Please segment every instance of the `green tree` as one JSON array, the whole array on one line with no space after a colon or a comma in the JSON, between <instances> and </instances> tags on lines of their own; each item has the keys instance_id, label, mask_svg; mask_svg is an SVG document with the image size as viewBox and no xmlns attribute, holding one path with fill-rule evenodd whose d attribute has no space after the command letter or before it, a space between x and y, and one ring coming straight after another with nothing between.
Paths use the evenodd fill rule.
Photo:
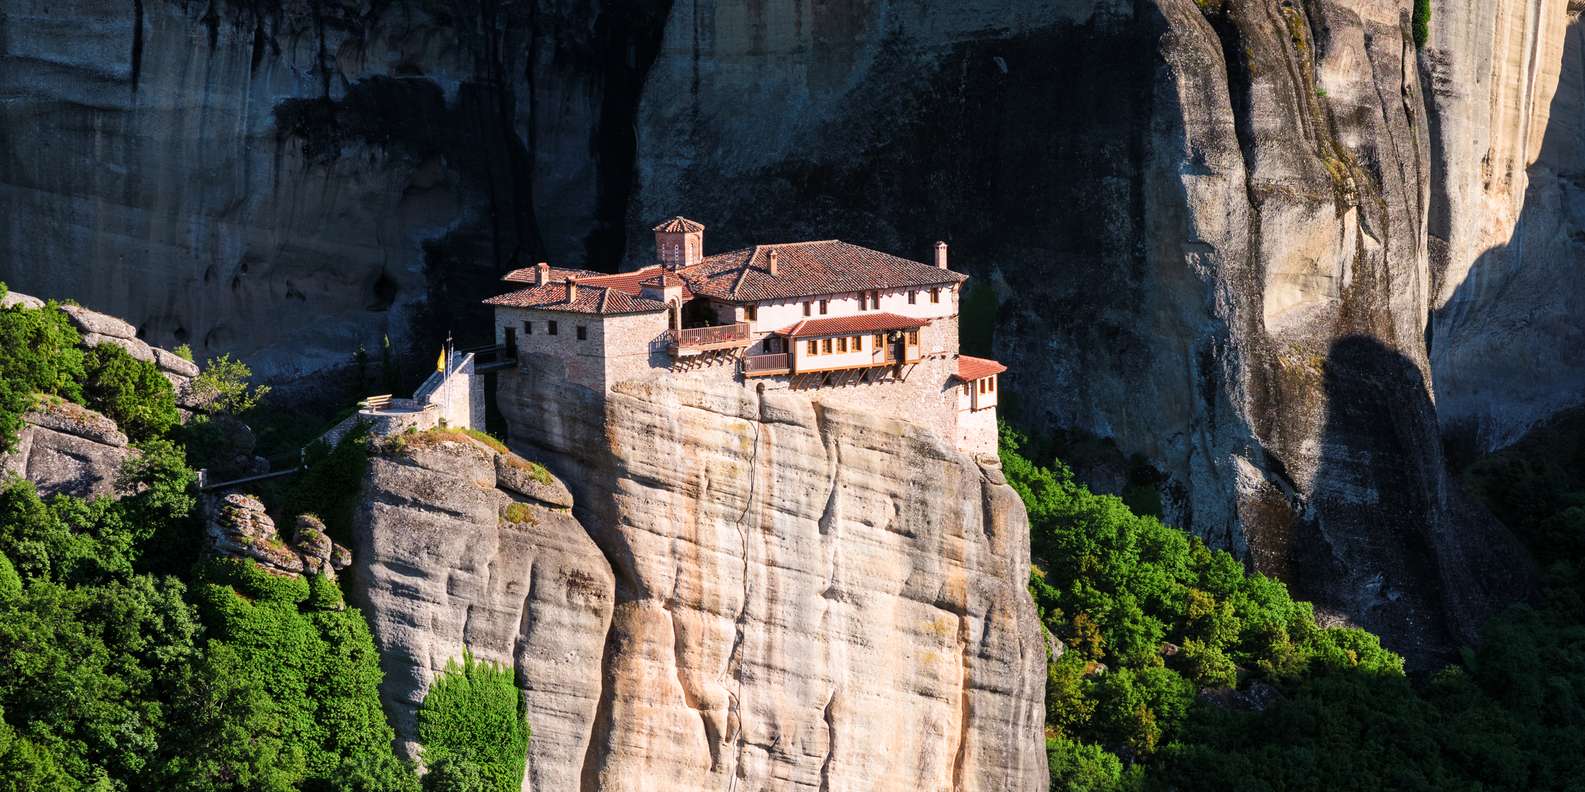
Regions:
<instances>
[{"instance_id":1,"label":"green tree","mask_svg":"<svg viewBox=\"0 0 1585 792\"><path fill-rule=\"evenodd\" d=\"M191 383L194 398L207 405L211 411L233 416L238 416L253 410L270 390L269 386L251 386L252 370L243 362L226 354L209 360L202 371Z\"/></svg>"},{"instance_id":2,"label":"green tree","mask_svg":"<svg viewBox=\"0 0 1585 792\"><path fill-rule=\"evenodd\" d=\"M433 683L418 713L418 735L427 765L442 768L444 785L430 788L478 790L482 792L510 792L521 787L530 733L521 696L510 668L476 660L465 650L460 664L452 660Z\"/></svg>"},{"instance_id":3,"label":"green tree","mask_svg":"<svg viewBox=\"0 0 1585 792\"><path fill-rule=\"evenodd\" d=\"M120 429L136 442L162 436L179 422L173 388L154 364L136 359L120 347L106 343L88 350L86 361L87 376L84 391L87 404L115 421Z\"/></svg>"}]
</instances>

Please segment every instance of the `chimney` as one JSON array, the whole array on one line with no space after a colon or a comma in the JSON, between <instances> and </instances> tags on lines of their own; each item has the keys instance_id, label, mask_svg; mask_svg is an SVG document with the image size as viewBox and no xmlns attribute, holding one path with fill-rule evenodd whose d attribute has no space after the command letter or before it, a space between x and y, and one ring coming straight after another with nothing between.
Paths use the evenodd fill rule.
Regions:
<instances>
[{"instance_id":1,"label":"chimney","mask_svg":"<svg viewBox=\"0 0 1585 792\"><path fill-rule=\"evenodd\" d=\"M566 280L566 301L569 303L575 302L577 298L577 288L578 286L576 278L568 277Z\"/></svg>"},{"instance_id":2,"label":"chimney","mask_svg":"<svg viewBox=\"0 0 1585 792\"><path fill-rule=\"evenodd\" d=\"M775 277L779 275L778 254L778 249L772 248L768 253L768 271L771 276Z\"/></svg>"},{"instance_id":3,"label":"chimney","mask_svg":"<svg viewBox=\"0 0 1585 792\"><path fill-rule=\"evenodd\" d=\"M535 269L535 286L543 286L548 284L550 267L547 262L537 262Z\"/></svg>"},{"instance_id":4,"label":"chimney","mask_svg":"<svg viewBox=\"0 0 1585 792\"><path fill-rule=\"evenodd\" d=\"M943 270L948 268L948 245L943 241L938 241L935 245L935 266Z\"/></svg>"}]
</instances>

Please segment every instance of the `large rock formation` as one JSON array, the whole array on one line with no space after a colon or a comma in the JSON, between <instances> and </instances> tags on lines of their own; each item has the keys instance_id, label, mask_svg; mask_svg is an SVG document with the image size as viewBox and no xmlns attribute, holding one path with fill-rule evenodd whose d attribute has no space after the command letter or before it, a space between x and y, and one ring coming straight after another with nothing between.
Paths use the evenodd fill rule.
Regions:
<instances>
[{"instance_id":1,"label":"large rock formation","mask_svg":"<svg viewBox=\"0 0 1585 792\"><path fill-rule=\"evenodd\" d=\"M1492 0L1467 4L1450 3L1436 8L1431 43L1423 60L1429 70L1434 129L1431 231L1433 242L1445 242L1446 254L1436 260L1435 310L1428 331L1439 418L1465 449L1478 452L1503 447L1558 410L1585 403L1585 328L1585 198L1585 34L1577 23L1579 5L1559 0L1520 2Z\"/></svg>"},{"instance_id":2,"label":"large rock formation","mask_svg":"<svg viewBox=\"0 0 1585 792\"><path fill-rule=\"evenodd\" d=\"M576 760L583 789L726 790L730 789L1039 790L1047 783L1042 737L1045 646L1027 589L1028 531L1022 505L992 461L974 462L921 426L824 405L801 393L747 389L680 377L620 384L603 410L549 373L532 370L504 378L500 400L516 447L548 462L573 486L580 520L611 564L616 597L599 673L599 699L587 752Z\"/></svg>"},{"instance_id":3,"label":"large rock formation","mask_svg":"<svg viewBox=\"0 0 1585 792\"><path fill-rule=\"evenodd\" d=\"M262 502L252 496L234 493L222 496L210 496L205 500L206 529L210 550L217 555L252 560L265 570L278 575L300 576L310 574L334 579L337 573L351 564L351 551L329 539L324 523L316 516L304 514L296 518L290 543L283 541L272 518L268 515Z\"/></svg>"},{"instance_id":4,"label":"large rock formation","mask_svg":"<svg viewBox=\"0 0 1585 792\"><path fill-rule=\"evenodd\" d=\"M613 578L605 559L568 509L572 501L565 488L520 458L502 455L464 436L435 433L408 437L402 448L373 456L364 486L355 544L355 597L369 619L385 675L381 693L405 754L418 759L416 712L435 676L467 649L477 657L511 666L524 690L532 734L524 789L546 792L577 789L602 687L602 657L613 604Z\"/></svg>"},{"instance_id":5,"label":"large rock formation","mask_svg":"<svg viewBox=\"0 0 1585 792\"><path fill-rule=\"evenodd\" d=\"M1410 3L1359 0L1021 4L934 6L879 2L805 19L797 5L753 14L735 3L677 2L640 108L640 179L630 220L696 205L721 246L755 237L836 236L918 253L936 236L952 241L955 261L998 292L994 353L1013 367L1006 380L1025 425L1106 439L1153 466L1168 520L1251 557L1258 569L1281 575L1328 614L1382 632L1391 646L1424 660L1470 634L1495 602L1524 589L1513 542L1495 523L1465 509L1444 472L1423 334L1433 292L1427 254L1428 125L1409 26Z\"/></svg>"},{"instance_id":6,"label":"large rock formation","mask_svg":"<svg viewBox=\"0 0 1585 792\"><path fill-rule=\"evenodd\" d=\"M14 475L32 482L41 496L64 494L82 498L113 496L117 493L117 481L124 463L137 452L129 447L127 438L110 418L82 406L50 398L23 416L24 426L18 434L16 446L10 453L0 454L0 474Z\"/></svg>"},{"instance_id":7,"label":"large rock formation","mask_svg":"<svg viewBox=\"0 0 1585 792\"><path fill-rule=\"evenodd\" d=\"M1395 649L1434 655L1516 590L1510 539L1460 505L1441 468L1439 426L1470 424L1490 446L1577 397L1582 377L1572 228L1577 74L1560 68L1560 4L1493 0L1434 12L1429 115L1409 30L1410 0L1194 0L937 3L534 2L437 7L364 3L201 4L22 0L6 7L7 50L1 54L0 177L0 278L46 294L74 288L86 304L128 315L150 342L190 340L199 353L244 351L257 370L279 378L341 362L385 332L403 349L414 321L438 320L485 295L500 269L539 258L613 269L648 245L622 231L682 210L708 223L711 249L749 241L834 236L917 256L945 237L958 264L991 288L970 303L997 306L994 337L970 343L1013 364L1007 402L1031 428L1103 438L1150 469L1170 519L1285 576L1327 612L1383 632ZM1429 263L1428 215L1448 254ZM1543 118L1559 72L1568 71L1553 120Z\"/></svg>"}]
</instances>

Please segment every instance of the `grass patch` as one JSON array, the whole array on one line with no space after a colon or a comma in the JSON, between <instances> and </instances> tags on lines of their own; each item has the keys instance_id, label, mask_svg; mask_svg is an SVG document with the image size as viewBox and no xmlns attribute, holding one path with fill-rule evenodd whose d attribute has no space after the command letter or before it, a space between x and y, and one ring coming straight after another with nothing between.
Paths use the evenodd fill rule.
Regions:
<instances>
[{"instance_id":1,"label":"grass patch","mask_svg":"<svg viewBox=\"0 0 1585 792\"><path fill-rule=\"evenodd\" d=\"M519 502L512 502L503 509L503 519L509 524L520 524L532 526L537 524L537 519L532 508L527 504Z\"/></svg>"}]
</instances>

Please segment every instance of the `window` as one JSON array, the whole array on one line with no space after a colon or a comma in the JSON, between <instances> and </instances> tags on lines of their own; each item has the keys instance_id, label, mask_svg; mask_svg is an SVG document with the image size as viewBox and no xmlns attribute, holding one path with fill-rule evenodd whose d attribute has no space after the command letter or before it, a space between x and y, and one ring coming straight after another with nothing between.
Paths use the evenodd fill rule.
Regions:
<instances>
[{"instance_id":1,"label":"window","mask_svg":"<svg viewBox=\"0 0 1585 792\"><path fill-rule=\"evenodd\" d=\"M907 301L910 306L916 304L917 294L915 290L909 290L907 297Z\"/></svg>"},{"instance_id":2,"label":"window","mask_svg":"<svg viewBox=\"0 0 1585 792\"><path fill-rule=\"evenodd\" d=\"M812 303L809 301L805 301L803 304L803 316L810 316L812 312Z\"/></svg>"},{"instance_id":3,"label":"window","mask_svg":"<svg viewBox=\"0 0 1585 792\"><path fill-rule=\"evenodd\" d=\"M970 395L973 393L971 383L965 382L961 387L962 391L964 395Z\"/></svg>"},{"instance_id":4,"label":"window","mask_svg":"<svg viewBox=\"0 0 1585 792\"><path fill-rule=\"evenodd\" d=\"M807 353L810 355L819 355L818 341L814 339L810 339L807 343Z\"/></svg>"},{"instance_id":5,"label":"window","mask_svg":"<svg viewBox=\"0 0 1585 792\"><path fill-rule=\"evenodd\" d=\"M547 320L547 334L553 336L558 334L558 324L556 320Z\"/></svg>"},{"instance_id":6,"label":"window","mask_svg":"<svg viewBox=\"0 0 1585 792\"><path fill-rule=\"evenodd\" d=\"M757 320L757 306L753 305L749 305L745 307L745 319L751 322Z\"/></svg>"},{"instance_id":7,"label":"window","mask_svg":"<svg viewBox=\"0 0 1585 792\"><path fill-rule=\"evenodd\" d=\"M837 339L836 340L836 351L839 352L844 353L848 351L848 337L842 337Z\"/></svg>"},{"instance_id":8,"label":"window","mask_svg":"<svg viewBox=\"0 0 1585 792\"><path fill-rule=\"evenodd\" d=\"M822 354L831 354L833 350L833 341L830 337L822 340Z\"/></svg>"},{"instance_id":9,"label":"window","mask_svg":"<svg viewBox=\"0 0 1585 792\"><path fill-rule=\"evenodd\" d=\"M522 322L522 324L524 335L533 335L533 325L532 321L526 320Z\"/></svg>"},{"instance_id":10,"label":"window","mask_svg":"<svg viewBox=\"0 0 1585 792\"><path fill-rule=\"evenodd\" d=\"M885 341L885 333L875 333L873 339L874 348L878 350L884 347Z\"/></svg>"},{"instance_id":11,"label":"window","mask_svg":"<svg viewBox=\"0 0 1585 792\"><path fill-rule=\"evenodd\" d=\"M829 301L825 299L821 299L819 302L819 314L824 315L828 313Z\"/></svg>"},{"instance_id":12,"label":"window","mask_svg":"<svg viewBox=\"0 0 1585 792\"><path fill-rule=\"evenodd\" d=\"M931 303L940 303L940 287L930 288L930 299Z\"/></svg>"},{"instance_id":13,"label":"window","mask_svg":"<svg viewBox=\"0 0 1585 792\"><path fill-rule=\"evenodd\" d=\"M583 325L576 325L576 336L577 340L587 340L587 327Z\"/></svg>"},{"instance_id":14,"label":"window","mask_svg":"<svg viewBox=\"0 0 1585 792\"><path fill-rule=\"evenodd\" d=\"M867 309L868 293L862 291L859 295L859 310L863 311Z\"/></svg>"},{"instance_id":15,"label":"window","mask_svg":"<svg viewBox=\"0 0 1585 792\"><path fill-rule=\"evenodd\" d=\"M919 334L918 330L910 330L907 334L907 343L912 346L917 346L919 342Z\"/></svg>"},{"instance_id":16,"label":"window","mask_svg":"<svg viewBox=\"0 0 1585 792\"><path fill-rule=\"evenodd\" d=\"M997 379L994 375L988 381L989 385L988 386L989 392L995 392Z\"/></svg>"}]
</instances>

